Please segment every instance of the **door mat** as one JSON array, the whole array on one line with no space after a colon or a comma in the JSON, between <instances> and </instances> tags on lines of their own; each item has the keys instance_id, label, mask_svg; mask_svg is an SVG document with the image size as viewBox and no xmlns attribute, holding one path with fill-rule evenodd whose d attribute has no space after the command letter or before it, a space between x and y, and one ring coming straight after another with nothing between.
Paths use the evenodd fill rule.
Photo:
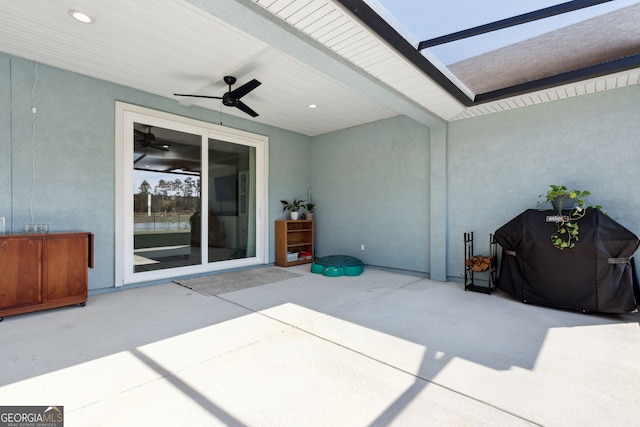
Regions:
<instances>
[{"instance_id":1,"label":"door mat","mask_svg":"<svg viewBox=\"0 0 640 427\"><path fill-rule=\"evenodd\" d=\"M213 296L261 285L280 281L301 276L300 274L294 273L273 267L266 267L209 275L186 279L176 280L175 283L193 290L207 296Z\"/></svg>"}]
</instances>

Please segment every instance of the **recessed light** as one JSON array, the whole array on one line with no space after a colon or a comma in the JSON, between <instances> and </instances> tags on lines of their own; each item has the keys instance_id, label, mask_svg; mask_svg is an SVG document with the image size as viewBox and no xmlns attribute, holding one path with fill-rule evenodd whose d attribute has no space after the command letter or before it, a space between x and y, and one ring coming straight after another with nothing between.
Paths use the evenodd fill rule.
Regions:
<instances>
[{"instance_id":1,"label":"recessed light","mask_svg":"<svg viewBox=\"0 0 640 427\"><path fill-rule=\"evenodd\" d=\"M91 23L95 22L94 18L80 11L74 10L69 10L69 15L76 20L82 23Z\"/></svg>"},{"instance_id":2,"label":"recessed light","mask_svg":"<svg viewBox=\"0 0 640 427\"><path fill-rule=\"evenodd\" d=\"M316 104L309 104L308 107L309 108L313 109L318 107L318 105Z\"/></svg>"}]
</instances>

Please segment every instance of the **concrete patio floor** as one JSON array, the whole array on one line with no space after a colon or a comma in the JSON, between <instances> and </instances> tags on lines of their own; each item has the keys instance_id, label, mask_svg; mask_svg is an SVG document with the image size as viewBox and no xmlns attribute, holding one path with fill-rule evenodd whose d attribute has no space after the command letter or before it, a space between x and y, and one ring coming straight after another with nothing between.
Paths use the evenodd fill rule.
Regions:
<instances>
[{"instance_id":1,"label":"concrete patio floor","mask_svg":"<svg viewBox=\"0 0 640 427\"><path fill-rule=\"evenodd\" d=\"M360 276L332 278L310 273L308 265L289 268L299 277L209 298L173 283L91 296L86 308L76 306L5 318L0 324L0 405L64 405L65 426L389 426L507 426L530 425L561 426L631 426L640 423L640 314L610 315L586 314L522 304L503 293L488 295L464 291L460 283L446 283L369 268Z\"/></svg>"}]
</instances>

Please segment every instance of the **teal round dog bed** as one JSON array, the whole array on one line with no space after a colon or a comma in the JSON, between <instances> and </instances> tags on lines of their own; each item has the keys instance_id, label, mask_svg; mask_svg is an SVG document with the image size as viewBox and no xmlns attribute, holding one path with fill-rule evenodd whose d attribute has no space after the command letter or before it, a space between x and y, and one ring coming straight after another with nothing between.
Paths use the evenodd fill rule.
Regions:
<instances>
[{"instance_id":1,"label":"teal round dog bed","mask_svg":"<svg viewBox=\"0 0 640 427\"><path fill-rule=\"evenodd\" d=\"M311 267L311 272L313 273L322 274L329 277L350 276L355 276L360 275L363 271L363 262L360 260L354 257L346 255L333 255L329 256L316 258Z\"/></svg>"}]
</instances>

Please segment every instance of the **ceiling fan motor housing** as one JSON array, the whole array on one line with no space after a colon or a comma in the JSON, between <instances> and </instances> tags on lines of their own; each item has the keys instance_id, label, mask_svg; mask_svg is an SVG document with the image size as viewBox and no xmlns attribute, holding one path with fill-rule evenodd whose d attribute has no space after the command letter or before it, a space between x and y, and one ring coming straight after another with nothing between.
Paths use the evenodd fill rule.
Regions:
<instances>
[{"instance_id":1,"label":"ceiling fan motor housing","mask_svg":"<svg viewBox=\"0 0 640 427\"><path fill-rule=\"evenodd\" d=\"M233 107L237 106L237 99L233 97L231 93L229 92L228 92L223 95L222 102L225 106L228 106Z\"/></svg>"}]
</instances>

